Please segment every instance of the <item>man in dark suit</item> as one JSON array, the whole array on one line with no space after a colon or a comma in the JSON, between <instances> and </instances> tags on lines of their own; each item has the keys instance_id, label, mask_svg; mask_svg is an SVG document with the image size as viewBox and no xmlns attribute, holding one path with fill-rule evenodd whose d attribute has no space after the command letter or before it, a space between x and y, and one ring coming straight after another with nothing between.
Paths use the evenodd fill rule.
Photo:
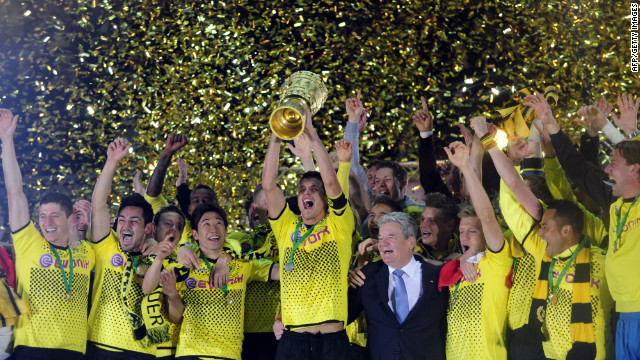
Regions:
<instances>
[{"instance_id":1,"label":"man in dark suit","mask_svg":"<svg viewBox=\"0 0 640 360\"><path fill-rule=\"evenodd\" d=\"M354 321L364 308L368 330L367 347L370 359L404 359L445 359L445 350L447 293L441 293L438 289L438 281L440 268L426 262L419 256L414 256L413 251L416 241L417 227L413 219L405 213L393 212L379 218L379 235L378 248L382 261L371 263L363 267L358 277L352 276L352 282L361 287L349 289L349 322Z\"/></svg>"}]
</instances>

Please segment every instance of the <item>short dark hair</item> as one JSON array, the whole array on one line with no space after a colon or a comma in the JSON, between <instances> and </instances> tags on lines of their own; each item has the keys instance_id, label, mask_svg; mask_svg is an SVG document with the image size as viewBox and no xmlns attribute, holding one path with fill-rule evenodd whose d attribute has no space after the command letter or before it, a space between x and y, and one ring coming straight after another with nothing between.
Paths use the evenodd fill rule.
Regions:
<instances>
[{"instance_id":1,"label":"short dark hair","mask_svg":"<svg viewBox=\"0 0 640 360\"><path fill-rule=\"evenodd\" d=\"M212 188L208 186L203 184L200 184L196 186L191 193L191 196L195 191L202 190L208 193L212 198L215 204L218 204L218 199L216 193Z\"/></svg>"},{"instance_id":2,"label":"short dark hair","mask_svg":"<svg viewBox=\"0 0 640 360\"><path fill-rule=\"evenodd\" d=\"M326 200L326 190L320 173L316 171L306 171L301 177L298 184L301 184L303 180L310 179L315 179L319 181L321 185L321 186L322 197Z\"/></svg>"},{"instance_id":3,"label":"short dark hair","mask_svg":"<svg viewBox=\"0 0 640 360\"><path fill-rule=\"evenodd\" d=\"M389 197L390 196L384 195L379 195L377 196L376 196L372 205L371 208L376 205L378 204L382 204L387 205L390 209L391 207L392 212L402 212L402 208L400 204Z\"/></svg>"},{"instance_id":4,"label":"short dark hair","mask_svg":"<svg viewBox=\"0 0 640 360\"><path fill-rule=\"evenodd\" d=\"M252 204L256 201L255 200L262 191L263 189L261 184L258 184L253 191L248 194L245 199L244 205L244 209L248 216L248 214Z\"/></svg>"},{"instance_id":5,"label":"short dark hair","mask_svg":"<svg viewBox=\"0 0 640 360\"><path fill-rule=\"evenodd\" d=\"M459 208L458 205L453 198L448 197L441 193L434 192L426 194L425 199L425 207L429 207L434 208L440 210L440 214L441 214L445 217L445 221L448 221L452 219L457 221L459 220L458 215Z\"/></svg>"},{"instance_id":6,"label":"short dark hair","mask_svg":"<svg viewBox=\"0 0 640 360\"><path fill-rule=\"evenodd\" d=\"M225 225L228 226L227 214L219 205L215 204L201 204L194 209L192 215L193 220L191 224L193 230L198 231L198 224L201 219L203 215L209 212L214 212L218 214L222 219Z\"/></svg>"},{"instance_id":7,"label":"short dark hair","mask_svg":"<svg viewBox=\"0 0 640 360\"><path fill-rule=\"evenodd\" d=\"M123 198L119 208L118 213L116 217L116 222L115 226L117 226L117 219L120 213L124 208L129 207L134 207L142 209L144 223L145 225L152 222L154 214L153 211L152 206L146 201L142 195L135 193L137 194L130 195Z\"/></svg>"},{"instance_id":8,"label":"short dark hair","mask_svg":"<svg viewBox=\"0 0 640 360\"><path fill-rule=\"evenodd\" d=\"M159 225L161 217L166 213L177 213L181 218L183 223L183 227L184 227L185 219L186 219L184 214L178 206L171 204L167 206L166 206L161 209L154 215L153 220L154 225L157 226Z\"/></svg>"},{"instance_id":9,"label":"short dark hair","mask_svg":"<svg viewBox=\"0 0 640 360\"><path fill-rule=\"evenodd\" d=\"M546 203L553 199L553 195L551 194L546 181L545 177L539 175L531 174L522 174L523 180L528 181L530 186L531 192L539 199Z\"/></svg>"},{"instance_id":10,"label":"short dark hair","mask_svg":"<svg viewBox=\"0 0 640 360\"><path fill-rule=\"evenodd\" d=\"M380 170L382 168L391 168L393 172L393 176L399 181L400 185L406 183L408 175L407 171L398 163L393 161L379 161L375 163L376 171Z\"/></svg>"},{"instance_id":11,"label":"short dark hair","mask_svg":"<svg viewBox=\"0 0 640 360\"><path fill-rule=\"evenodd\" d=\"M640 164L640 141L636 140L627 140L619 142L615 145L615 149L618 149L621 155L629 165L636 164Z\"/></svg>"},{"instance_id":12,"label":"short dark hair","mask_svg":"<svg viewBox=\"0 0 640 360\"><path fill-rule=\"evenodd\" d=\"M547 204L547 210L555 210L554 220L559 227L566 225L571 225L574 233L579 234L581 233L584 225L584 215L582 209L577 204L570 200L562 199L552 199Z\"/></svg>"},{"instance_id":13,"label":"short dark hair","mask_svg":"<svg viewBox=\"0 0 640 360\"><path fill-rule=\"evenodd\" d=\"M39 202L40 206L50 203L54 203L59 205L61 209L66 215L68 218L73 212L73 204L70 198L62 193L50 191L45 191L47 192L42 193L40 197Z\"/></svg>"}]
</instances>

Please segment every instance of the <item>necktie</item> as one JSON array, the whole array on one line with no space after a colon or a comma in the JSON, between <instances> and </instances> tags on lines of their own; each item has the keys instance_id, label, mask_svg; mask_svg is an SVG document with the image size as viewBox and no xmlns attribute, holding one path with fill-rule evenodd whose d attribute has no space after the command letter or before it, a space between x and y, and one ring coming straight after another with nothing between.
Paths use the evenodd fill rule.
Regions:
<instances>
[{"instance_id":1,"label":"necktie","mask_svg":"<svg viewBox=\"0 0 640 360\"><path fill-rule=\"evenodd\" d=\"M407 316L409 312L409 307L407 291L402 276L406 273L402 270L399 269L392 272L395 277L396 282L394 294L395 298L395 307L394 311L397 319L399 323L403 322Z\"/></svg>"}]
</instances>

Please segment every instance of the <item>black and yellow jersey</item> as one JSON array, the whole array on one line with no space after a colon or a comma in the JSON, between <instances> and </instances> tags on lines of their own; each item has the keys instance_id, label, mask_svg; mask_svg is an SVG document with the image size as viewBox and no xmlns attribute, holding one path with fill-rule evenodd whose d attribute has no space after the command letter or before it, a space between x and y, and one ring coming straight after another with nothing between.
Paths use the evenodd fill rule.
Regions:
<instances>
[{"instance_id":1,"label":"black and yellow jersey","mask_svg":"<svg viewBox=\"0 0 640 360\"><path fill-rule=\"evenodd\" d=\"M478 276L476 281L472 283L467 281L463 277L458 284L449 285L449 304L447 312L447 324L446 355L449 360L461 359L507 359L506 341L508 288L506 284L506 279L511 269L512 261L509 242L505 241L503 248L496 253L488 249L478 263L477 272Z\"/></svg>"},{"instance_id":2,"label":"black and yellow jersey","mask_svg":"<svg viewBox=\"0 0 640 360\"><path fill-rule=\"evenodd\" d=\"M292 212L287 204L280 215L275 219L270 219L271 226L277 240L279 252L281 284L281 311L283 323L287 329L309 327L333 321L347 323L347 282L349 265L352 252L353 236L355 230L354 217L345 197L342 193L335 199L329 198L329 214L314 226L313 231L297 249L293 257L293 270L288 272L284 269L292 252L294 239L307 232L309 227L302 224L297 234L294 234L300 218Z\"/></svg>"},{"instance_id":3,"label":"black and yellow jersey","mask_svg":"<svg viewBox=\"0 0 640 360\"><path fill-rule=\"evenodd\" d=\"M640 252L640 210L640 201L632 202L621 198L611 205L610 211L609 244L606 259L606 276L612 296L615 301L617 312L640 312L640 276L637 276L638 262L637 256ZM619 220L621 224L620 236L618 238L616 226ZM624 214L628 214L625 222L623 223ZM631 275L635 271L635 275Z\"/></svg>"},{"instance_id":4,"label":"black and yellow jersey","mask_svg":"<svg viewBox=\"0 0 640 360\"><path fill-rule=\"evenodd\" d=\"M92 306L89 317L89 340L100 348L111 351L130 351L156 356L156 346L135 339L133 326L128 318L128 314L123 303L122 279L128 259L131 255L122 251L116 234L112 231L108 236L93 245L96 258L95 276L92 299ZM127 306L141 317L140 307L144 296L142 289L143 279L134 273L127 298Z\"/></svg>"},{"instance_id":5,"label":"black and yellow jersey","mask_svg":"<svg viewBox=\"0 0 640 360\"><path fill-rule=\"evenodd\" d=\"M49 244L31 222L12 234L16 257L17 292L30 304L30 311L20 316L14 330L15 339L14 347L23 346L38 348L62 349L85 353L87 336L87 317L90 274L95 264L94 252L90 244L83 240L75 250L57 247ZM73 276L69 298L65 286L59 263L52 249L58 254L68 282L70 270L70 251L73 261Z\"/></svg>"},{"instance_id":6,"label":"black and yellow jersey","mask_svg":"<svg viewBox=\"0 0 640 360\"><path fill-rule=\"evenodd\" d=\"M199 356L206 358L240 359L242 349L244 316L246 285L252 281L266 281L270 279L270 274L273 264L270 260L249 260L251 261L233 260L229 263L229 281L227 285L228 293L221 289L213 288L209 282L211 272L203 262L198 269L191 269L184 278L176 285L184 304L183 319L176 353L176 357L187 356ZM216 260L209 260L213 270Z\"/></svg>"},{"instance_id":7,"label":"black and yellow jersey","mask_svg":"<svg viewBox=\"0 0 640 360\"><path fill-rule=\"evenodd\" d=\"M247 284L245 300L244 329L244 333L271 333L273 330L273 323L276 315L279 311L280 307L280 282L252 282ZM245 259L260 259L265 258L271 261L278 262L277 249L277 244L273 233L268 224L262 224L255 229L248 233L235 233L227 235L227 239L232 238L238 241L242 249L242 253L241 257Z\"/></svg>"},{"instance_id":8,"label":"black and yellow jersey","mask_svg":"<svg viewBox=\"0 0 640 360\"><path fill-rule=\"evenodd\" d=\"M567 271L565 277L560 284L557 294L557 305L552 305L547 301L545 320L546 328L549 334L548 341L542 342L546 358L555 359L564 359L572 345L571 328L571 312L573 292L573 279L575 275L575 264L571 264ZM595 359L605 359L611 352L612 342L609 324L610 314L613 304L604 274L604 252L593 244L591 250L591 305L597 355ZM512 192L505 184L501 182L500 201L505 219L516 238L523 243L523 249L535 259L535 272L534 279L525 280L533 283L534 289L540 270L542 261L546 253L546 243L539 235L539 226L536 222L528 213ZM531 305L533 290L514 316L514 320L519 319L514 325L527 323ZM554 282L562 271L577 244L558 256L553 269ZM527 316L525 320L521 320L523 316ZM526 315L521 314L526 310Z\"/></svg>"}]
</instances>

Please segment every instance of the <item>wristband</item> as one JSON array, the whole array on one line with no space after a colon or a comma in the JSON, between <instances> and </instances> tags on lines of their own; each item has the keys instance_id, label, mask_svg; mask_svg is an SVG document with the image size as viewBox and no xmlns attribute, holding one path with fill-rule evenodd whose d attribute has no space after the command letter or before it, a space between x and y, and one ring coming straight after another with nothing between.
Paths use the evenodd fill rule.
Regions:
<instances>
[{"instance_id":1,"label":"wristband","mask_svg":"<svg viewBox=\"0 0 640 360\"><path fill-rule=\"evenodd\" d=\"M483 145L484 149L488 151L490 149L497 146L497 144L492 134L490 133L488 133L481 137L481 141Z\"/></svg>"},{"instance_id":2,"label":"wristband","mask_svg":"<svg viewBox=\"0 0 640 360\"><path fill-rule=\"evenodd\" d=\"M199 245L200 244L196 243L187 242L182 245L189 249L195 252L197 252L199 249Z\"/></svg>"},{"instance_id":3,"label":"wristband","mask_svg":"<svg viewBox=\"0 0 640 360\"><path fill-rule=\"evenodd\" d=\"M633 139L639 136L640 134L640 130L638 130L628 135L628 137L629 139Z\"/></svg>"}]
</instances>

